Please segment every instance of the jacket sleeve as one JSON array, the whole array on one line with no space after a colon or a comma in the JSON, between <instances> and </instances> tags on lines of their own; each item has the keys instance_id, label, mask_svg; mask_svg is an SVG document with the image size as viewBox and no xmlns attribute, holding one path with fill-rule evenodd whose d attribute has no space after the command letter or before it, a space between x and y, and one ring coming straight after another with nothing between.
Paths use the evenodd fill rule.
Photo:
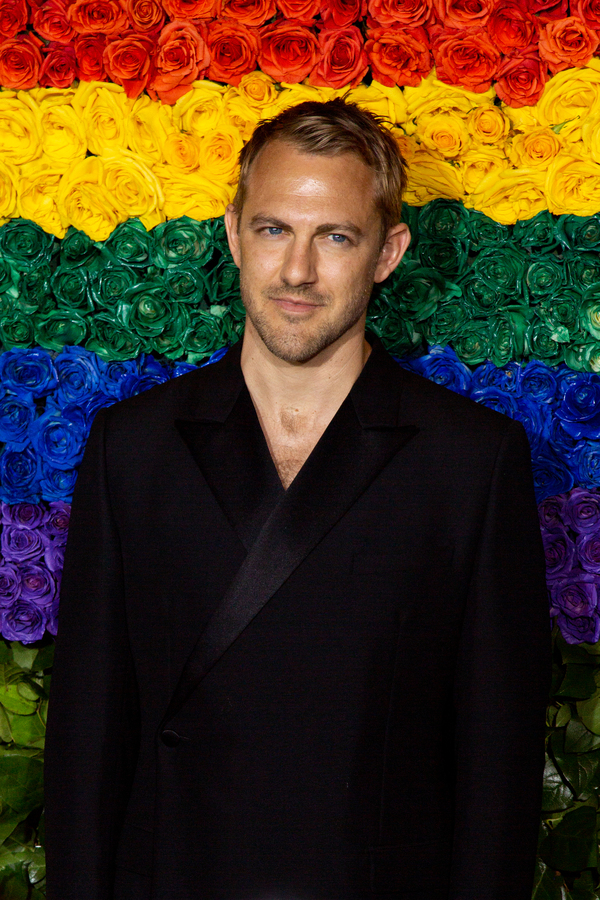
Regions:
<instances>
[{"instance_id":1,"label":"jacket sleeve","mask_svg":"<svg viewBox=\"0 0 600 900\"><path fill-rule=\"evenodd\" d=\"M543 552L531 476L529 444L522 426L512 422L500 446L491 480L486 512L468 597L455 680L455 717L456 815L450 900L530 900L531 896L540 813L544 751L545 710L550 682L550 632Z\"/></svg>"},{"instance_id":2,"label":"jacket sleeve","mask_svg":"<svg viewBox=\"0 0 600 900\"><path fill-rule=\"evenodd\" d=\"M101 410L94 422L76 485L62 580L57 642L49 708L45 764L47 853L47 900L108 900L112 895L115 851L139 732L134 672L127 634L120 543L112 511L105 460L105 423L110 410Z\"/></svg>"}]
</instances>

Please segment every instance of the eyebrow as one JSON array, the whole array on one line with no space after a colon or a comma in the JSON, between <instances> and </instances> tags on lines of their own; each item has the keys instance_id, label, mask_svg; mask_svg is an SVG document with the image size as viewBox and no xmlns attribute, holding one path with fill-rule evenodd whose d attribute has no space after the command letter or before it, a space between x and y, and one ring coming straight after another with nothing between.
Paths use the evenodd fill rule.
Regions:
<instances>
[{"instance_id":1,"label":"eyebrow","mask_svg":"<svg viewBox=\"0 0 600 900\"><path fill-rule=\"evenodd\" d=\"M315 234L347 232L359 239L364 237L363 231L357 226L350 222L345 222L341 223L325 223L317 227ZM275 217L258 214L251 218L249 225L251 227L262 226L266 225L286 229L290 228L289 224Z\"/></svg>"}]
</instances>

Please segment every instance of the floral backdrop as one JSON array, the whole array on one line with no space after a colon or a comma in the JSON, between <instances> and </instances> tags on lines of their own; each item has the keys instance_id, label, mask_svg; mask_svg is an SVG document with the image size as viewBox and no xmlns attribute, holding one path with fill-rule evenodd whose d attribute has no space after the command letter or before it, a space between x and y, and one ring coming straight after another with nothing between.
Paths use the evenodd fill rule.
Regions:
<instances>
[{"instance_id":1,"label":"floral backdrop","mask_svg":"<svg viewBox=\"0 0 600 900\"><path fill-rule=\"evenodd\" d=\"M344 95L385 118L410 167L403 215L414 238L400 269L373 293L368 323L403 365L521 421L529 435L548 575L549 620L554 640L553 684L548 709L547 759L534 896L538 900L600 900L598 817L600 790L600 0L71 0L0 0L0 718L0 896L5 900L42 900L44 893L43 745L54 636L59 626L60 577L73 488L91 422L98 409L218 358L242 334L244 315L221 217L236 188L238 151L259 121L305 99Z\"/></svg>"}]
</instances>

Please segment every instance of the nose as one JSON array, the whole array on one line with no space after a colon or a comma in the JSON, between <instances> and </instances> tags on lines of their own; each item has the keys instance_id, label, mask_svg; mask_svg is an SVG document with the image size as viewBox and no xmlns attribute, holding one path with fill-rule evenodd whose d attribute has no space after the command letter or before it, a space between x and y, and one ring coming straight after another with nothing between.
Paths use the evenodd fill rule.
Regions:
<instances>
[{"instance_id":1,"label":"nose","mask_svg":"<svg viewBox=\"0 0 600 900\"><path fill-rule=\"evenodd\" d=\"M298 287L305 284L313 284L317 281L316 256L316 250L311 239L295 235L288 245L281 272L281 280L290 287Z\"/></svg>"}]
</instances>

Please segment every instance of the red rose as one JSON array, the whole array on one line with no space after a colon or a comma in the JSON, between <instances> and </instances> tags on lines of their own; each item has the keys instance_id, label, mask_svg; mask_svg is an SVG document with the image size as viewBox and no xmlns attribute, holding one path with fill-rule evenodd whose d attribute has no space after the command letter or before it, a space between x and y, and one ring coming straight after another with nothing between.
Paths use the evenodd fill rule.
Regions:
<instances>
[{"instance_id":1,"label":"red rose","mask_svg":"<svg viewBox=\"0 0 600 900\"><path fill-rule=\"evenodd\" d=\"M210 19L219 15L221 9L220 0L163 0L163 5L167 13L172 20L186 20L197 21L205 19Z\"/></svg>"},{"instance_id":2,"label":"red rose","mask_svg":"<svg viewBox=\"0 0 600 900\"><path fill-rule=\"evenodd\" d=\"M325 27L343 27L354 23L365 17L367 11L366 0L322 0L320 10L322 22Z\"/></svg>"},{"instance_id":3,"label":"red rose","mask_svg":"<svg viewBox=\"0 0 600 900\"><path fill-rule=\"evenodd\" d=\"M135 32L151 35L157 34L162 28L165 22L165 12L158 0L125 0L125 5L129 21Z\"/></svg>"},{"instance_id":4,"label":"red rose","mask_svg":"<svg viewBox=\"0 0 600 900\"><path fill-rule=\"evenodd\" d=\"M486 23L495 4L495 0L434 0L435 14L445 30L456 29L470 29L480 27Z\"/></svg>"},{"instance_id":5,"label":"red rose","mask_svg":"<svg viewBox=\"0 0 600 900\"><path fill-rule=\"evenodd\" d=\"M8 39L13 38L16 34L25 29L28 19L28 8L25 0L1 0L0 5L0 39Z\"/></svg>"},{"instance_id":6,"label":"red rose","mask_svg":"<svg viewBox=\"0 0 600 900\"><path fill-rule=\"evenodd\" d=\"M248 26L259 27L274 16L276 11L275 4L275 0L224 0L222 8L222 14L227 17L234 19Z\"/></svg>"},{"instance_id":7,"label":"red rose","mask_svg":"<svg viewBox=\"0 0 600 900\"><path fill-rule=\"evenodd\" d=\"M125 30L127 26L127 17L125 9L120 0L76 0L68 7L68 18L74 30L79 34L104 34L108 36L116 35Z\"/></svg>"},{"instance_id":8,"label":"red rose","mask_svg":"<svg viewBox=\"0 0 600 900\"><path fill-rule=\"evenodd\" d=\"M505 59L497 73L495 87L496 93L504 103L515 108L532 105L538 102L543 92L547 77L547 68L537 53L531 52L526 56Z\"/></svg>"},{"instance_id":9,"label":"red rose","mask_svg":"<svg viewBox=\"0 0 600 900\"><path fill-rule=\"evenodd\" d=\"M488 19L487 28L488 34L491 40L501 52L510 55L516 52L524 52L537 41L539 29L538 22L532 15L515 0L508 0L495 9Z\"/></svg>"},{"instance_id":10,"label":"red rose","mask_svg":"<svg viewBox=\"0 0 600 900\"><path fill-rule=\"evenodd\" d=\"M311 26L318 15L321 7L321 0L277 0L277 6L285 19L292 19L306 26Z\"/></svg>"},{"instance_id":11,"label":"red rose","mask_svg":"<svg viewBox=\"0 0 600 900\"><path fill-rule=\"evenodd\" d=\"M106 39L104 35L84 35L76 37L74 45L77 63L77 76L80 80L87 81L107 81L108 77L104 67L103 56L104 50L106 46Z\"/></svg>"},{"instance_id":12,"label":"red rose","mask_svg":"<svg viewBox=\"0 0 600 900\"><path fill-rule=\"evenodd\" d=\"M593 31L580 19L575 16L571 16L547 23L540 32L539 49L540 56L548 65L551 72L555 74L567 68L585 66L591 58L598 47L599 41L598 35Z\"/></svg>"},{"instance_id":13,"label":"red rose","mask_svg":"<svg viewBox=\"0 0 600 900\"><path fill-rule=\"evenodd\" d=\"M309 29L293 20L281 20L263 27L260 31L262 45L259 58L259 67L276 81L290 83L300 83L312 70L319 59L319 49L317 39Z\"/></svg>"},{"instance_id":14,"label":"red rose","mask_svg":"<svg viewBox=\"0 0 600 900\"><path fill-rule=\"evenodd\" d=\"M499 51L492 43L484 30L480 29L476 31L467 31L452 33L441 32L433 43L433 52L437 69L437 77L444 82L457 85L475 92L484 92L489 88L498 68L501 58Z\"/></svg>"},{"instance_id":15,"label":"red rose","mask_svg":"<svg viewBox=\"0 0 600 900\"><path fill-rule=\"evenodd\" d=\"M32 22L35 32L46 41L67 44L71 42L75 33L68 19L67 6L64 0L48 0L35 10Z\"/></svg>"},{"instance_id":16,"label":"red rose","mask_svg":"<svg viewBox=\"0 0 600 900\"><path fill-rule=\"evenodd\" d=\"M541 23L556 19L564 18L568 12L568 0L524 0L530 13L539 17Z\"/></svg>"},{"instance_id":17,"label":"red rose","mask_svg":"<svg viewBox=\"0 0 600 900\"><path fill-rule=\"evenodd\" d=\"M209 79L233 85L238 85L244 75L255 69L260 46L260 41L258 32L236 21L220 19L209 24L207 34L207 43L211 60L207 75Z\"/></svg>"},{"instance_id":18,"label":"red rose","mask_svg":"<svg viewBox=\"0 0 600 900\"><path fill-rule=\"evenodd\" d=\"M6 88L18 90L28 90L37 84L42 63L42 55L40 49L42 41L31 33L21 33L13 38L5 40L0 44L0 83Z\"/></svg>"},{"instance_id":19,"label":"red rose","mask_svg":"<svg viewBox=\"0 0 600 900\"><path fill-rule=\"evenodd\" d=\"M431 68L431 56L429 50L429 42L425 30L420 26L408 29L395 24L395 26L369 29L367 33L366 51L374 79L387 86L400 85L418 86L422 77L427 75Z\"/></svg>"},{"instance_id":20,"label":"red rose","mask_svg":"<svg viewBox=\"0 0 600 900\"><path fill-rule=\"evenodd\" d=\"M358 86L368 70L368 62L361 33L357 26L349 26L341 29L323 29L320 33L318 38L320 54L319 62L310 74L309 81L311 85L337 88Z\"/></svg>"},{"instance_id":21,"label":"red rose","mask_svg":"<svg viewBox=\"0 0 600 900\"><path fill-rule=\"evenodd\" d=\"M600 30L600 0L575 0L571 5L571 11L573 15L578 17L585 22L588 27L595 30Z\"/></svg>"},{"instance_id":22,"label":"red rose","mask_svg":"<svg viewBox=\"0 0 600 900\"><path fill-rule=\"evenodd\" d=\"M377 25L389 25L400 24L406 27L415 27L423 24L430 17L432 0L369 0L368 7L369 13Z\"/></svg>"},{"instance_id":23,"label":"red rose","mask_svg":"<svg viewBox=\"0 0 600 900\"><path fill-rule=\"evenodd\" d=\"M45 57L39 75L39 82L41 86L63 89L70 87L77 75L77 65L74 47L58 43L50 43L44 50Z\"/></svg>"},{"instance_id":24,"label":"red rose","mask_svg":"<svg viewBox=\"0 0 600 900\"><path fill-rule=\"evenodd\" d=\"M163 102L171 104L186 93L193 81L203 77L210 62L210 56L205 42L193 24L176 20L165 26L159 37L154 56L155 74L148 88L148 92L153 99L159 97Z\"/></svg>"},{"instance_id":25,"label":"red rose","mask_svg":"<svg viewBox=\"0 0 600 900\"><path fill-rule=\"evenodd\" d=\"M135 99L140 95L147 85L153 73L151 57L154 46L153 40L149 37L136 34L128 34L122 38L112 41L106 45L103 56L104 65L107 73L112 81L123 86L128 97Z\"/></svg>"}]
</instances>

